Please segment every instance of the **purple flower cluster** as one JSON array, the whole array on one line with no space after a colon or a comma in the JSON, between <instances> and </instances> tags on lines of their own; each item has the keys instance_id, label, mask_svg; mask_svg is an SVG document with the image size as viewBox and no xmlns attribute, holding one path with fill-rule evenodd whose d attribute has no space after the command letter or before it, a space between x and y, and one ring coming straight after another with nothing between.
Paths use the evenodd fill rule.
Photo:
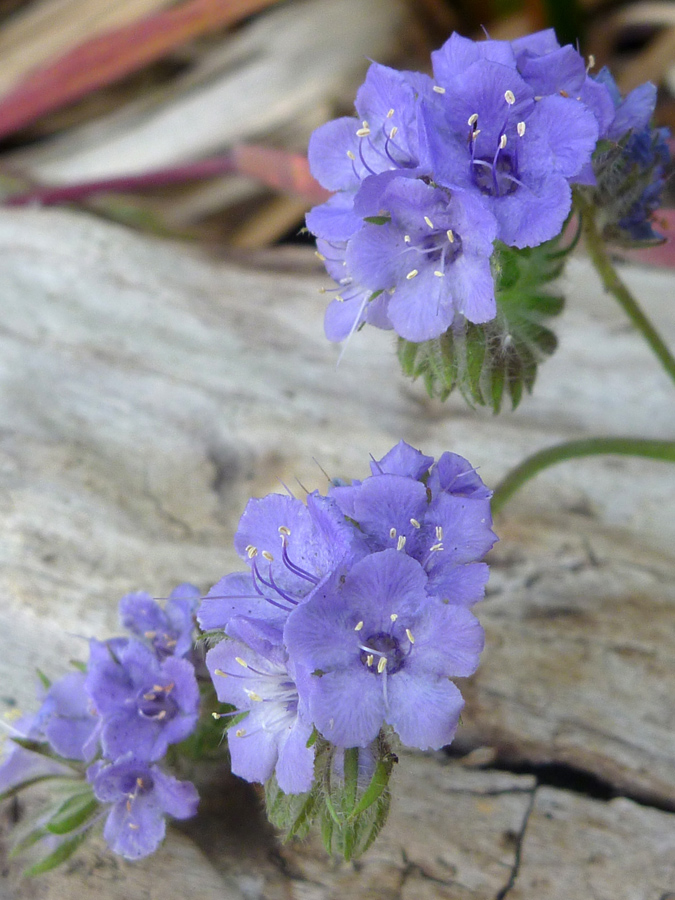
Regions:
<instances>
[{"instance_id":1,"label":"purple flower cluster","mask_svg":"<svg viewBox=\"0 0 675 900\"><path fill-rule=\"evenodd\" d=\"M87 764L86 776L97 799L109 807L103 833L111 849L129 859L137 859L152 853L164 836L166 814L182 819L195 815L198 799L194 786L163 773L157 765L171 745L186 739L195 728L199 713L199 691L191 655L193 641L194 611L200 591L190 585L182 585L173 591L164 609L146 593L127 594L120 603L120 619L133 636L90 642L90 656L86 671L72 672L49 686L40 709L17 733L38 742L46 742L60 761L41 756L14 743L0 768L0 791L40 777L70 773L67 760Z\"/></svg>"},{"instance_id":2,"label":"purple flower cluster","mask_svg":"<svg viewBox=\"0 0 675 900\"><path fill-rule=\"evenodd\" d=\"M452 741L464 700L451 678L470 675L476 668L484 640L481 625L468 608L483 597L488 567L479 561L496 541L491 525L488 490L466 459L446 452L437 462L402 441L380 460L371 462L372 475L361 482L332 484L327 496L310 493L306 505L293 497L274 494L248 502L234 543L248 571L225 576L209 591L197 615L204 630L222 630L227 636L207 653L206 662L220 700L235 706L238 719L228 732L233 771L248 780L264 782L274 773L282 792L294 794L310 790L314 776L314 730L336 748L370 747L384 728L392 728L408 746L437 749Z\"/></svg>"},{"instance_id":3,"label":"purple flower cluster","mask_svg":"<svg viewBox=\"0 0 675 900\"><path fill-rule=\"evenodd\" d=\"M534 247L558 235L572 207L572 183L595 185L592 157L599 138L634 126L630 116L619 114L606 79L590 77L585 61L572 46L560 46L552 29L510 42L490 40L475 42L455 34L432 57L433 77L372 64L355 100L357 117L343 117L321 126L310 139L309 160L314 177L335 195L307 215L307 226L317 237L317 252L339 287L326 313L325 328L329 340L341 341L365 322L389 330L414 343L429 340L464 322L484 323L496 317L495 289L491 262L495 240L514 248Z\"/></svg>"}]
</instances>

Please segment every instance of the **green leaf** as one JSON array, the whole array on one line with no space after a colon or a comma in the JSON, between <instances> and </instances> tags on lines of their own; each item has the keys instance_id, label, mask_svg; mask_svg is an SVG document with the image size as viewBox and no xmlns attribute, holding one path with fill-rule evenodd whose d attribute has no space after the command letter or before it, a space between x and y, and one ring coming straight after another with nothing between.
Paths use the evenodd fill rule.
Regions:
<instances>
[{"instance_id":1,"label":"green leaf","mask_svg":"<svg viewBox=\"0 0 675 900\"><path fill-rule=\"evenodd\" d=\"M73 775L61 774L46 774L35 776L29 779L11 787L0 793L0 803L18 794L23 790L43 781L61 779L74 780L79 777L73 773Z\"/></svg>"},{"instance_id":2,"label":"green leaf","mask_svg":"<svg viewBox=\"0 0 675 900\"><path fill-rule=\"evenodd\" d=\"M372 216L364 217L364 221L368 223L380 226L387 224L391 222L391 216L385 215L378 216Z\"/></svg>"},{"instance_id":3,"label":"green leaf","mask_svg":"<svg viewBox=\"0 0 675 900\"><path fill-rule=\"evenodd\" d=\"M36 672L41 683L47 691L52 685L51 681L40 669L36 668Z\"/></svg>"},{"instance_id":4,"label":"green leaf","mask_svg":"<svg viewBox=\"0 0 675 900\"><path fill-rule=\"evenodd\" d=\"M31 877L46 873L66 861L79 847L87 837L88 832L84 831L70 838L63 840L54 851L37 863L27 869L23 873L25 877Z\"/></svg>"},{"instance_id":5,"label":"green leaf","mask_svg":"<svg viewBox=\"0 0 675 900\"><path fill-rule=\"evenodd\" d=\"M46 829L53 834L62 835L70 832L79 827L96 813L99 808L99 803L94 797L92 792L90 788L86 791L76 794L67 799L45 825Z\"/></svg>"}]
</instances>

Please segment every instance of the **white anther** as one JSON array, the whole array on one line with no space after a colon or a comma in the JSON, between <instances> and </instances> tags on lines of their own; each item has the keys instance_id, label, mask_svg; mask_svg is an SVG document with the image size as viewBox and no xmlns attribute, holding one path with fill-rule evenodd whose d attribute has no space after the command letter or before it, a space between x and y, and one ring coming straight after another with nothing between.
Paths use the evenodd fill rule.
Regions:
<instances>
[{"instance_id":1,"label":"white anther","mask_svg":"<svg viewBox=\"0 0 675 900\"><path fill-rule=\"evenodd\" d=\"M245 689L245 692L249 698L251 700L255 702L263 702L263 698L255 692L253 690L249 690Z\"/></svg>"},{"instance_id":2,"label":"white anther","mask_svg":"<svg viewBox=\"0 0 675 900\"><path fill-rule=\"evenodd\" d=\"M399 130L397 126L393 126L390 133L388 138L392 139L395 137Z\"/></svg>"},{"instance_id":3,"label":"white anther","mask_svg":"<svg viewBox=\"0 0 675 900\"><path fill-rule=\"evenodd\" d=\"M368 122L364 120L361 127L356 132L357 137L364 137L370 135L370 130Z\"/></svg>"},{"instance_id":4,"label":"white anther","mask_svg":"<svg viewBox=\"0 0 675 900\"><path fill-rule=\"evenodd\" d=\"M447 229L446 233L448 240L450 243L454 243L455 238L454 233L452 229Z\"/></svg>"},{"instance_id":5,"label":"white anther","mask_svg":"<svg viewBox=\"0 0 675 900\"><path fill-rule=\"evenodd\" d=\"M512 105L515 103L515 97L514 93L510 90L507 90L504 95L507 104Z\"/></svg>"},{"instance_id":6,"label":"white anther","mask_svg":"<svg viewBox=\"0 0 675 900\"><path fill-rule=\"evenodd\" d=\"M395 538L397 533L395 528L393 527L389 530L390 538L394 539Z\"/></svg>"},{"instance_id":7,"label":"white anther","mask_svg":"<svg viewBox=\"0 0 675 900\"><path fill-rule=\"evenodd\" d=\"M266 551L262 551L262 555L266 560L270 562L274 561L274 557L273 556L270 552L265 550Z\"/></svg>"},{"instance_id":8,"label":"white anther","mask_svg":"<svg viewBox=\"0 0 675 900\"><path fill-rule=\"evenodd\" d=\"M387 663L387 658L383 655L379 660L377 666L377 670L378 674L382 673L386 667Z\"/></svg>"},{"instance_id":9,"label":"white anther","mask_svg":"<svg viewBox=\"0 0 675 900\"><path fill-rule=\"evenodd\" d=\"M406 538L403 534L398 537L397 546L397 550L400 551L404 549L406 542Z\"/></svg>"},{"instance_id":10,"label":"white anther","mask_svg":"<svg viewBox=\"0 0 675 900\"><path fill-rule=\"evenodd\" d=\"M245 729L238 729L235 733L236 737L240 738L245 736L247 734L246 733Z\"/></svg>"},{"instance_id":11,"label":"white anther","mask_svg":"<svg viewBox=\"0 0 675 900\"><path fill-rule=\"evenodd\" d=\"M436 270L433 272L434 276L441 277L445 277L445 273L441 271L437 270Z\"/></svg>"},{"instance_id":12,"label":"white anther","mask_svg":"<svg viewBox=\"0 0 675 900\"><path fill-rule=\"evenodd\" d=\"M407 273L406 277L407 281L412 279L418 275L418 269L414 269Z\"/></svg>"},{"instance_id":13,"label":"white anther","mask_svg":"<svg viewBox=\"0 0 675 900\"><path fill-rule=\"evenodd\" d=\"M427 225L429 228L433 228L434 227L432 222L428 216L424 216L424 220Z\"/></svg>"},{"instance_id":14,"label":"white anther","mask_svg":"<svg viewBox=\"0 0 675 900\"><path fill-rule=\"evenodd\" d=\"M472 132L471 137L471 139L475 141L480 133L481 133L481 129L476 129Z\"/></svg>"},{"instance_id":15,"label":"white anther","mask_svg":"<svg viewBox=\"0 0 675 900\"><path fill-rule=\"evenodd\" d=\"M354 629L354 630L358 632L359 631L363 628L364 624L364 623L362 620L358 622Z\"/></svg>"},{"instance_id":16,"label":"white anther","mask_svg":"<svg viewBox=\"0 0 675 900\"><path fill-rule=\"evenodd\" d=\"M221 669L218 668L214 670L214 674L223 677L228 677L228 673L225 672Z\"/></svg>"},{"instance_id":17,"label":"white anther","mask_svg":"<svg viewBox=\"0 0 675 900\"><path fill-rule=\"evenodd\" d=\"M368 654L366 658L366 664L368 667L372 666L374 659L373 655L372 654Z\"/></svg>"},{"instance_id":18,"label":"white anther","mask_svg":"<svg viewBox=\"0 0 675 900\"><path fill-rule=\"evenodd\" d=\"M281 535L284 535L289 536L291 533L290 529L287 526L283 525L279 526L278 530Z\"/></svg>"},{"instance_id":19,"label":"white anther","mask_svg":"<svg viewBox=\"0 0 675 900\"><path fill-rule=\"evenodd\" d=\"M595 57L593 54L589 54L588 58L587 71L595 67L596 62Z\"/></svg>"},{"instance_id":20,"label":"white anther","mask_svg":"<svg viewBox=\"0 0 675 900\"><path fill-rule=\"evenodd\" d=\"M404 242L406 243L410 243L411 241L410 235L406 234L404 236Z\"/></svg>"},{"instance_id":21,"label":"white anther","mask_svg":"<svg viewBox=\"0 0 675 900\"><path fill-rule=\"evenodd\" d=\"M444 550L442 543L436 543L438 544L434 544L430 549L430 552L439 552Z\"/></svg>"},{"instance_id":22,"label":"white anther","mask_svg":"<svg viewBox=\"0 0 675 900\"><path fill-rule=\"evenodd\" d=\"M406 634L411 644L414 644L415 641L412 632L407 627L406 631Z\"/></svg>"},{"instance_id":23,"label":"white anther","mask_svg":"<svg viewBox=\"0 0 675 900\"><path fill-rule=\"evenodd\" d=\"M395 110L392 108L387 112L386 116L387 118L391 118L394 114Z\"/></svg>"},{"instance_id":24,"label":"white anther","mask_svg":"<svg viewBox=\"0 0 675 900\"><path fill-rule=\"evenodd\" d=\"M354 153L350 150L348 150L347 149L346 154L352 161L355 161L356 157Z\"/></svg>"},{"instance_id":25,"label":"white anther","mask_svg":"<svg viewBox=\"0 0 675 900\"><path fill-rule=\"evenodd\" d=\"M235 657L235 661L243 667L248 669L248 663L240 657Z\"/></svg>"},{"instance_id":26,"label":"white anther","mask_svg":"<svg viewBox=\"0 0 675 900\"><path fill-rule=\"evenodd\" d=\"M472 127L477 123L478 119L478 113L474 113L469 117L468 122L468 126Z\"/></svg>"},{"instance_id":27,"label":"white anther","mask_svg":"<svg viewBox=\"0 0 675 900\"><path fill-rule=\"evenodd\" d=\"M438 525L435 528L435 533L437 541L441 541L443 538L443 530L442 526Z\"/></svg>"},{"instance_id":28,"label":"white anther","mask_svg":"<svg viewBox=\"0 0 675 900\"><path fill-rule=\"evenodd\" d=\"M344 298L339 294L336 294L334 299L338 301L339 302L344 302Z\"/></svg>"},{"instance_id":29,"label":"white anther","mask_svg":"<svg viewBox=\"0 0 675 900\"><path fill-rule=\"evenodd\" d=\"M503 150L506 146L507 142L507 137L505 133L501 135L499 143L499 148Z\"/></svg>"},{"instance_id":30,"label":"white anther","mask_svg":"<svg viewBox=\"0 0 675 900\"><path fill-rule=\"evenodd\" d=\"M316 256L322 261L326 261L326 257L317 250L315 252L315 256Z\"/></svg>"},{"instance_id":31,"label":"white anther","mask_svg":"<svg viewBox=\"0 0 675 900\"><path fill-rule=\"evenodd\" d=\"M339 283L341 285L346 286L352 283L353 279L350 277L345 277L341 279L340 278Z\"/></svg>"},{"instance_id":32,"label":"white anther","mask_svg":"<svg viewBox=\"0 0 675 900\"><path fill-rule=\"evenodd\" d=\"M253 557L257 556L258 552L257 548L252 545L249 545L246 549L247 554L250 559L255 558Z\"/></svg>"},{"instance_id":33,"label":"white anther","mask_svg":"<svg viewBox=\"0 0 675 900\"><path fill-rule=\"evenodd\" d=\"M398 614L394 613L390 614L390 619L393 623L394 622L398 619Z\"/></svg>"},{"instance_id":34,"label":"white anther","mask_svg":"<svg viewBox=\"0 0 675 900\"><path fill-rule=\"evenodd\" d=\"M517 132L519 137L523 136L526 130L526 124L523 120L517 124Z\"/></svg>"},{"instance_id":35,"label":"white anther","mask_svg":"<svg viewBox=\"0 0 675 900\"><path fill-rule=\"evenodd\" d=\"M414 528L418 529L422 527L419 521L414 518L411 518L410 521Z\"/></svg>"},{"instance_id":36,"label":"white anther","mask_svg":"<svg viewBox=\"0 0 675 900\"><path fill-rule=\"evenodd\" d=\"M434 85L432 89L435 92L440 94L444 94L446 93L446 89L440 86L436 85Z\"/></svg>"}]
</instances>

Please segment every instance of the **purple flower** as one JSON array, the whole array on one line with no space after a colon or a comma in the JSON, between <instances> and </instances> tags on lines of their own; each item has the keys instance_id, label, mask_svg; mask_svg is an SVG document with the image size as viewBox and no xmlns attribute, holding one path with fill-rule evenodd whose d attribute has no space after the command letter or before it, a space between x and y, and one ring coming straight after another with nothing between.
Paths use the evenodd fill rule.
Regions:
<instances>
[{"instance_id":1,"label":"purple flower","mask_svg":"<svg viewBox=\"0 0 675 900\"><path fill-rule=\"evenodd\" d=\"M266 624L236 618L230 622L230 631L238 640L225 639L207 653L206 662L220 701L234 705L238 713L246 712L245 720L228 730L232 772L249 781L264 783L275 771L278 785L284 793L303 793L310 789L313 779L314 749L306 747L312 731L312 725L298 695L293 668L283 645L281 632Z\"/></svg>"},{"instance_id":2,"label":"purple flower","mask_svg":"<svg viewBox=\"0 0 675 900\"><path fill-rule=\"evenodd\" d=\"M514 247L534 246L558 235L571 207L570 182L589 162L598 137L599 127L596 117L581 101L558 94L539 97L514 68L482 58L444 83L441 101L428 106L424 114L435 181L447 187L464 189L478 193L499 223L499 239Z\"/></svg>"},{"instance_id":3,"label":"purple flower","mask_svg":"<svg viewBox=\"0 0 675 900\"><path fill-rule=\"evenodd\" d=\"M194 625L193 616L200 591L191 584L182 584L172 591L164 609L149 594L142 592L128 594L120 601L119 612L122 625L140 639L149 642L160 659L173 655L181 657L185 656L192 650Z\"/></svg>"},{"instance_id":4,"label":"purple flower","mask_svg":"<svg viewBox=\"0 0 675 900\"><path fill-rule=\"evenodd\" d=\"M54 776L73 776L73 771L69 767L45 756L28 750L11 740L13 736L20 738L39 741L43 739L39 714L23 716L11 725L3 722L9 734L3 736L3 740L0 746L3 752L0 761L0 794L34 780Z\"/></svg>"},{"instance_id":5,"label":"purple flower","mask_svg":"<svg viewBox=\"0 0 675 900\"><path fill-rule=\"evenodd\" d=\"M363 216L372 218L349 241L346 252L347 270L358 283L374 291L387 291L390 296L386 308L388 318L397 333L408 340L418 342L441 336L459 315L473 322L485 322L495 317L496 307L490 261L498 223L480 199L462 191L450 191L430 186L423 181L398 177L389 181L382 190L369 191L356 201Z\"/></svg>"},{"instance_id":6,"label":"purple flower","mask_svg":"<svg viewBox=\"0 0 675 900\"><path fill-rule=\"evenodd\" d=\"M384 550L357 562L345 577L334 579L290 615L283 634L291 659L309 675L299 682L300 694L307 697L311 719L324 737L338 747L366 747L374 740L385 723L392 726L406 746L437 749L452 741L464 701L450 677L470 675L476 668L484 640L481 626L468 610L431 599L426 592L428 577L417 561L394 550Z\"/></svg>"},{"instance_id":7,"label":"purple flower","mask_svg":"<svg viewBox=\"0 0 675 900\"><path fill-rule=\"evenodd\" d=\"M104 827L104 838L114 852L130 860L140 859L153 853L165 836L166 827L165 816L169 815L179 819L186 819L196 814L199 794L190 782L182 782L164 773L157 767L131 753L127 753L111 765L100 760L88 769L87 776L99 801L112 805Z\"/></svg>"},{"instance_id":8,"label":"purple flower","mask_svg":"<svg viewBox=\"0 0 675 900\"><path fill-rule=\"evenodd\" d=\"M307 505L290 496L275 494L249 501L240 522L235 538L235 548L250 567L250 573L238 573L225 576L208 593L199 610L198 619L203 629L227 629L228 622L236 615L282 623L289 611L305 599L327 575L357 552L358 536L331 499L313 493L307 496Z\"/></svg>"},{"instance_id":9,"label":"purple flower","mask_svg":"<svg viewBox=\"0 0 675 900\"><path fill-rule=\"evenodd\" d=\"M102 718L101 729L101 741L104 755L113 760L128 752L148 761L158 760L165 755L168 745L182 741L193 731L197 721L199 709L199 691L192 664L184 659L169 656L161 662L150 648L136 640L130 640L112 650L109 643L92 640L91 644L89 669L86 681L86 688Z\"/></svg>"},{"instance_id":10,"label":"purple flower","mask_svg":"<svg viewBox=\"0 0 675 900\"><path fill-rule=\"evenodd\" d=\"M89 761L95 753L97 748L100 721L93 708L91 700L86 690L86 675L82 672L71 672L55 682L48 690L38 715L42 733L56 753L65 758Z\"/></svg>"}]
</instances>

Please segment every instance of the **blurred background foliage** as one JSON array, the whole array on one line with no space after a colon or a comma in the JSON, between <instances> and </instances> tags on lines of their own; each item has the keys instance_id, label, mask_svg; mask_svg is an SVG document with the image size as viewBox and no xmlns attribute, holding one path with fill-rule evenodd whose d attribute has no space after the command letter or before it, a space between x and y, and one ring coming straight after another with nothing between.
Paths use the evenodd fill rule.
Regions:
<instances>
[{"instance_id":1,"label":"blurred background foliage","mask_svg":"<svg viewBox=\"0 0 675 900\"><path fill-rule=\"evenodd\" d=\"M600 67L608 64L624 92L649 79L660 87L656 121L675 130L675 4L667 0L620 2L613 0L0 0L0 189L5 205L71 204L143 230L197 242L211 250L242 253L297 239L305 210L322 197L307 170L304 155L309 134L323 120L352 111L354 93L372 59L400 67L429 70L429 54L455 30L472 37L510 38L542 28L554 26L561 43L574 43ZM670 187L660 229L675 234L675 218L667 207L675 205ZM673 265L675 254L670 244L650 252L652 261Z\"/></svg>"}]
</instances>

